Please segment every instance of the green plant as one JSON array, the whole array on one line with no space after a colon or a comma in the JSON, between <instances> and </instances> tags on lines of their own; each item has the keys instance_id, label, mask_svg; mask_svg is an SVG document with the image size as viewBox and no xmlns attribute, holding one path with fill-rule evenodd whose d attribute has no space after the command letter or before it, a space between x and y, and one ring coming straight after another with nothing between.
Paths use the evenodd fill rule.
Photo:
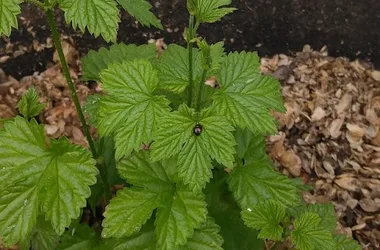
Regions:
<instances>
[{"instance_id":1,"label":"green plant","mask_svg":"<svg viewBox=\"0 0 380 250\"><path fill-rule=\"evenodd\" d=\"M199 25L218 21L235 9L227 7L231 0L187 0L187 7L190 14L189 25L184 34L187 48L172 44L158 58L153 45L132 45L116 44L107 49L92 51L83 59L83 79L100 81L105 94L90 96L85 107L90 123L98 129L101 139L93 143L71 79L62 50L52 11L57 4L65 13L66 20L82 30L86 28L96 36L101 35L108 41L115 40L118 17L117 3L113 0L28 0L46 12L65 75L93 155L84 148L72 145L64 138L53 140L45 137L43 127L33 118L43 107L39 103L34 89L30 89L18 104L21 115L5 123L0 135L0 234L6 244L18 243L23 249L198 249L263 249L262 239L277 241L271 249L283 249L287 246L297 249L360 249L356 242L334 234L336 221L332 205L306 205L301 202L299 193L304 187L300 183L276 172L265 150L265 135L277 132L275 120L269 114L270 110L284 111L279 83L273 78L260 73L258 55L251 52L224 53L223 43L210 44L196 35ZM149 10L151 6L144 0L116 0L144 25L162 26ZM16 16L20 11L19 6L20 1L0 0L0 32L9 35L11 27L17 27ZM80 222L82 208L86 206L86 200L100 226L90 227ZM113 198L109 187L123 182L124 186ZM103 221L96 212L106 206Z\"/></svg>"}]
</instances>

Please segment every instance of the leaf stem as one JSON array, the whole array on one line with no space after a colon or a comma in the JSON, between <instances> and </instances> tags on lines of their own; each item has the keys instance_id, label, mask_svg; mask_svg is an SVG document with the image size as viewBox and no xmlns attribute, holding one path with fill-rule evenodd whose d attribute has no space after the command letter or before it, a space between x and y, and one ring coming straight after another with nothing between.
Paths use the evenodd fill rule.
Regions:
<instances>
[{"instance_id":1,"label":"leaf stem","mask_svg":"<svg viewBox=\"0 0 380 250\"><path fill-rule=\"evenodd\" d=\"M189 25L187 39L187 44L189 63L189 76L188 95L188 106L190 107L192 103L193 87L193 48L192 41L191 41L194 37L194 33L193 35L194 29L194 16L192 15L190 15L189 21Z\"/></svg>"},{"instance_id":2,"label":"leaf stem","mask_svg":"<svg viewBox=\"0 0 380 250\"><path fill-rule=\"evenodd\" d=\"M31 3L36 6L40 8L45 11L46 9L45 5L41 2L37 0L24 0L24 2L27 2Z\"/></svg>"},{"instance_id":3,"label":"leaf stem","mask_svg":"<svg viewBox=\"0 0 380 250\"><path fill-rule=\"evenodd\" d=\"M70 90L72 99L74 103L81 123L92 154L94 159L98 158L95 146L92 138L90 134L88 126L85 120L83 112L78 98L74 84L71 78L67 62L64 55L60 38L52 9L47 9L46 12L48 19L49 24L52 34L54 45L57 50L62 67L63 73L65 77Z\"/></svg>"}]
</instances>

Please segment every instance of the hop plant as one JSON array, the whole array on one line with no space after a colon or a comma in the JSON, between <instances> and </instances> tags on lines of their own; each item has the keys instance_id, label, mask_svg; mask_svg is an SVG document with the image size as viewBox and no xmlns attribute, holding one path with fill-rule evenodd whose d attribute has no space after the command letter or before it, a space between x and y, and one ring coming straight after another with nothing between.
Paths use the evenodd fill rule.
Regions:
<instances>
[{"instance_id":1,"label":"hop plant","mask_svg":"<svg viewBox=\"0 0 380 250\"><path fill-rule=\"evenodd\" d=\"M277 132L276 120L270 115L272 110L284 112L280 86L276 79L260 73L258 54L253 52L225 52L222 42L211 44L197 34L198 27L205 23L213 23L236 10L228 6L231 0L187 0L187 8L190 14L189 25L185 32L187 47L172 44L159 56L154 45L136 45L114 44L110 48L91 51L83 60L83 79L101 82L104 93L89 97L84 108L89 123L97 129L101 139L93 143L64 58L52 12L56 5L63 10L66 21L82 31L86 29L95 36L101 35L106 41L115 41L119 19L118 4L144 25L162 28L160 22L150 11L151 5L145 0L28 0L46 12L65 75L90 145L90 151L80 146L72 145L66 138L50 139L45 136L43 126L34 119L44 107L38 100L36 89L30 88L18 104L20 115L5 122L0 132L0 235L6 244L19 244L22 249L157 249L162 250L185 249L264 249L263 240L270 240L302 250L339 249L361 249L356 242L334 233L336 220L333 206L328 204L305 205L298 194L304 187L298 180L290 179L276 171L265 150L265 136ZM8 36L12 28L17 28L16 15L20 13L20 1L0 0L0 32ZM99 226L94 228L80 222L82 210L86 206L96 216L96 211L104 208L104 219L98 218ZM115 195L109 191L117 183L123 186Z\"/></svg>"}]
</instances>

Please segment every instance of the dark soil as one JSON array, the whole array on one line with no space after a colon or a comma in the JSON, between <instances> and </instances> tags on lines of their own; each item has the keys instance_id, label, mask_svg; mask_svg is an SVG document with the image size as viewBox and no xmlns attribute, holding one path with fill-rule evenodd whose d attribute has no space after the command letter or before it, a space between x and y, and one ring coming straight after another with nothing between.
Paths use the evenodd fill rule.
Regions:
<instances>
[{"instance_id":1,"label":"dark soil","mask_svg":"<svg viewBox=\"0 0 380 250\"><path fill-rule=\"evenodd\" d=\"M257 50L261 56L298 51L306 44L310 44L313 48L318 49L327 44L331 56L346 56L350 58L359 58L372 61L376 66L380 66L380 1L374 0L232 0L233 4L238 10L225 18L222 22L201 26L199 33L207 36L209 42L225 40L227 50ZM11 43L16 45L13 49L17 49L19 44L30 48L22 55L11 58L0 66L7 73L17 78L44 70L52 57L52 49L46 49L40 52L34 51L31 45L34 39L46 44L46 39L50 34L44 14L34 7L24 3L23 8L22 20L19 31L14 30L10 38ZM188 16L186 13L185 0L158 0L151 3L155 5L154 11L162 21L165 31L159 31L154 28L141 27L127 13L123 12L120 26L118 42L145 44L148 39L165 37L165 43L183 43L182 32L187 23ZM78 32L73 32L69 25L65 24L62 14L57 10L58 23L62 33L73 38L75 45L83 56L90 49L96 49L107 44L100 38L95 39L87 33L83 35ZM5 40L0 38L0 56L5 54ZM33 27L32 32L29 27Z\"/></svg>"}]
</instances>

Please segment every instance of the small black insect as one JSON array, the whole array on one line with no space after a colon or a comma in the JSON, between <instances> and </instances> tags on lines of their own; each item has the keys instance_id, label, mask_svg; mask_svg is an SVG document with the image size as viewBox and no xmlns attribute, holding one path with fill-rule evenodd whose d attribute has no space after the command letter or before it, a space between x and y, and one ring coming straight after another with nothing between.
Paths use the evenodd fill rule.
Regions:
<instances>
[{"instance_id":1,"label":"small black insect","mask_svg":"<svg viewBox=\"0 0 380 250\"><path fill-rule=\"evenodd\" d=\"M197 136L199 136L202 132L203 128L202 125L198 124L196 124L193 130L194 134Z\"/></svg>"}]
</instances>

